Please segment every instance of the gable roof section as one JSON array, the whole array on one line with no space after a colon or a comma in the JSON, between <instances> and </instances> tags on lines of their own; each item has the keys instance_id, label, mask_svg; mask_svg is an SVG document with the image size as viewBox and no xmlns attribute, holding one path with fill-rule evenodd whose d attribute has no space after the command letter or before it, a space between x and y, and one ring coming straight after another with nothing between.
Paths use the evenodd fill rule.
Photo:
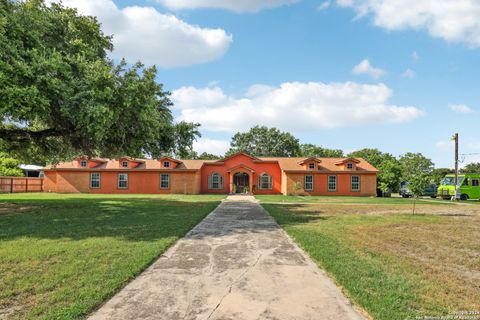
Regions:
<instances>
[{"instance_id":1,"label":"gable roof section","mask_svg":"<svg viewBox=\"0 0 480 320\"><path fill-rule=\"evenodd\" d=\"M180 160L178 160L168 156L164 156L160 158L157 160L160 162L167 160L179 164L183 162Z\"/></svg>"},{"instance_id":2,"label":"gable roof section","mask_svg":"<svg viewBox=\"0 0 480 320\"><path fill-rule=\"evenodd\" d=\"M256 160L260 160L259 158L252 156L242 151L235 153L229 156L219 160L216 162L224 162L229 159L233 158L240 155L243 155L250 158L255 161Z\"/></svg>"},{"instance_id":3,"label":"gable roof section","mask_svg":"<svg viewBox=\"0 0 480 320\"><path fill-rule=\"evenodd\" d=\"M315 161L313 162L321 163L322 161L322 160L316 157L310 157L308 158L307 158L299 162L300 165L303 165L307 163L308 162Z\"/></svg>"},{"instance_id":4,"label":"gable roof section","mask_svg":"<svg viewBox=\"0 0 480 320\"><path fill-rule=\"evenodd\" d=\"M349 157L350 158L345 158L342 160L335 163L337 165L345 164L346 163L351 162L358 163L356 164L360 163L360 160L359 160L355 158Z\"/></svg>"},{"instance_id":5,"label":"gable roof section","mask_svg":"<svg viewBox=\"0 0 480 320\"><path fill-rule=\"evenodd\" d=\"M227 170L227 172L231 172L239 168L243 168L251 172L255 172L255 170L245 165L241 164L237 165Z\"/></svg>"}]
</instances>

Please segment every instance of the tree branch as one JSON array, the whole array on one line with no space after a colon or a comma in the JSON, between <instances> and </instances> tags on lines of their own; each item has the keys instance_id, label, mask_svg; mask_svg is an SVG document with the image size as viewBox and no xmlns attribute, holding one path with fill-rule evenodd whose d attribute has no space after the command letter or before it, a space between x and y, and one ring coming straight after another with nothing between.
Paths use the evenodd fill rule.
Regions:
<instances>
[{"instance_id":1,"label":"tree branch","mask_svg":"<svg viewBox=\"0 0 480 320\"><path fill-rule=\"evenodd\" d=\"M26 142L34 140L40 140L44 138L51 137L56 137L64 135L70 131L66 130L63 130L52 128L36 131L14 128L0 128L0 139L13 142Z\"/></svg>"}]
</instances>

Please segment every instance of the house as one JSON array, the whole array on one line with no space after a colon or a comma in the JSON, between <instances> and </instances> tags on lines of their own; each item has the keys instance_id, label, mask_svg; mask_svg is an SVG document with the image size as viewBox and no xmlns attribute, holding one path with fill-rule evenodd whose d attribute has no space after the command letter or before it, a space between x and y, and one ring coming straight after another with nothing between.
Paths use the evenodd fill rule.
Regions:
<instances>
[{"instance_id":1,"label":"house","mask_svg":"<svg viewBox=\"0 0 480 320\"><path fill-rule=\"evenodd\" d=\"M104 159L80 157L70 162L45 167L44 191L51 192L71 193L75 192L113 194L225 194L232 193L327 195L376 196L376 177L378 170L362 158L255 157L244 153L238 153L220 160L181 160L168 157L157 159L138 159L127 157L116 159Z\"/></svg>"}]
</instances>

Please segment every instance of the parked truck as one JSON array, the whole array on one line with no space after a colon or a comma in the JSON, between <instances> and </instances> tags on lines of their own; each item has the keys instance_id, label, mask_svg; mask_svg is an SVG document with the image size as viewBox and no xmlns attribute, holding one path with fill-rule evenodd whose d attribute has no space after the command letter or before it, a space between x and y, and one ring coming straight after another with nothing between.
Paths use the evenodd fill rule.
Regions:
<instances>
[{"instance_id":1,"label":"parked truck","mask_svg":"<svg viewBox=\"0 0 480 320\"><path fill-rule=\"evenodd\" d=\"M461 200L476 199L480 199L480 174L467 174L459 174L457 184L459 187ZM437 190L437 195L445 199L450 199L455 196L455 174L447 174L443 180Z\"/></svg>"},{"instance_id":2,"label":"parked truck","mask_svg":"<svg viewBox=\"0 0 480 320\"><path fill-rule=\"evenodd\" d=\"M435 184L429 184L422 192L421 196L428 196L432 198L436 198L437 196L437 185ZM413 194L409 188L409 185L407 181L400 183L400 187L399 194L404 198L414 197L413 196Z\"/></svg>"}]
</instances>

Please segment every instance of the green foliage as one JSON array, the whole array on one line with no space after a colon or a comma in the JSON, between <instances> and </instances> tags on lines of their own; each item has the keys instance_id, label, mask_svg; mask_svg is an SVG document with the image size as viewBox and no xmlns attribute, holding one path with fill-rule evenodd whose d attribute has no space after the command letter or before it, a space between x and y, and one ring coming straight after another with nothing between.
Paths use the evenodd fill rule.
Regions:
<instances>
[{"instance_id":1,"label":"green foliage","mask_svg":"<svg viewBox=\"0 0 480 320\"><path fill-rule=\"evenodd\" d=\"M301 144L300 147L300 156L305 157L334 157L332 158L339 157L343 157L344 155L343 151L339 149L333 149L323 148L323 147L312 144Z\"/></svg>"},{"instance_id":2,"label":"green foliage","mask_svg":"<svg viewBox=\"0 0 480 320\"><path fill-rule=\"evenodd\" d=\"M294 195L298 195L299 192L302 188L302 184L298 181L294 182L293 185Z\"/></svg>"},{"instance_id":3,"label":"green foliage","mask_svg":"<svg viewBox=\"0 0 480 320\"><path fill-rule=\"evenodd\" d=\"M138 157L147 154L155 157L167 153L184 153L198 134L198 124L184 124L174 125L170 107L169 93L163 90L163 86L155 81L158 72L154 66L146 68L139 62L129 68L123 59L117 66L107 57L112 48L111 37L103 34L99 22L93 17L79 15L75 9L70 9L56 3L46 6L42 0L15 1L11 0L0 0L0 111L0 142L10 151L20 154L39 154L52 161L62 160L80 154L93 156L116 157L122 155Z\"/></svg>"},{"instance_id":4,"label":"green foliage","mask_svg":"<svg viewBox=\"0 0 480 320\"><path fill-rule=\"evenodd\" d=\"M434 168L433 162L429 159L424 156L420 153L407 153L401 156L399 160L403 170L403 179L409 182L409 188L413 195L417 197L421 195L426 187L430 184L432 178L431 174Z\"/></svg>"},{"instance_id":5,"label":"green foliage","mask_svg":"<svg viewBox=\"0 0 480 320\"><path fill-rule=\"evenodd\" d=\"M431 174L434 168L434 165L432 161L424 156L420 153L412 153L410 152L405 154L400 157L399 161L402 167L403 173L403 177L405 181L409 181L412 176L422 173Z\"/></svg>"},{"instance_id":6,"label":"green foliage","mask_svg":"<svg viewBox=\"0 0 480 320\"><path fill-rule=\"evenodd\" d=\"M237 132L232 138L231 147L226 154L229 155L242 151L254 156L291 157L300 155L300 147L299 140L289 133L281 131L275 128L268 128L265 126L256 126L244 133Z\"/></svg>"},{"instance_id":7,"label":"green foliage","mask_svg":"<svg viewBox=\"0 0 480 320\"><path fill-rule=\"evenodd\" d=\"M464 166L460 171L463 173L480 173L480 162L475 162L477 163L470 163Z\"/></svg>"},{"instance_id":8,"label":"green foliage","mask_svg":"<svg viewBox=\"0 0 480 320\"><path fill-rule=\"evenodd\" d=\"M175 143L174 153L176 157L180 158L185 159L193 152L193 143L196 138L201 136L201 135L198 129L200 125L195 123L188 123L183 121L176 124L174 128L175 128L175 136L174 134L175 139L174 143Z\"/></svg>"},{"instance_id":9,"label":"green foliage","mask_svg":"<svg viewBox=\"0 0 480 320\"><path fill-rule=\"evenodd\" d=\"M441 181L447 174L451 174L455 172L454 171L453 169L445 168L436 168L432 170L431 175L431 179L432 183L434 183L438 185Z\"/></svg>"},{"instance_id":10,"label":"green foliage","mask_svg":"<svg viewBox=\"0 0 480 320\"><path fill-rule=\"evenodd\" d=\"M0 176L15 176L19 177L24 176L23 171L17 167L20 164L18 160L11 157L7 154L2 152L0 152Z\"/></svg>"},{"instance_id":11,"label":"green foliage","mask_svg":"<svg viewBox=\"0 0 480 320\"><path fill-rule=\"evenodd\" d=\"M377 149L373 149L365 148L348 154L349 157L356 157L363 158L366 160L380 171L377 176L377 181L378 185L387 188L387 190L381 190L385 192L389 190L398 191L399 185L401 181L402 175L402 168L398 160L394 156L389 153L383 153Z\"/></svg>"},{"instance_id":12,"label":"green foliage","mask_svg":"<svg viewBox=\"0 0 480 320\"><path fill-rule=\"evenodd\" d=\"M202 160L217 160L221 159L221 157L217 155L212 154L205 152L204 152L199 155L198 155L197 159Z\"/></svg>"},{"instance_id":13,"label":"green foliage","mask_svg":"<svg viewBox=\"0 0 480 320\"><path fill-rule=\"evenodd\" d=\"M196 152L192 150L193 151L188 152L188 154L184 157L181 159L185 159L204 160L218 160L222 158L221 156L216 155L205 152L201 153L200 155Z\"/></svg>"}]
</instances>

